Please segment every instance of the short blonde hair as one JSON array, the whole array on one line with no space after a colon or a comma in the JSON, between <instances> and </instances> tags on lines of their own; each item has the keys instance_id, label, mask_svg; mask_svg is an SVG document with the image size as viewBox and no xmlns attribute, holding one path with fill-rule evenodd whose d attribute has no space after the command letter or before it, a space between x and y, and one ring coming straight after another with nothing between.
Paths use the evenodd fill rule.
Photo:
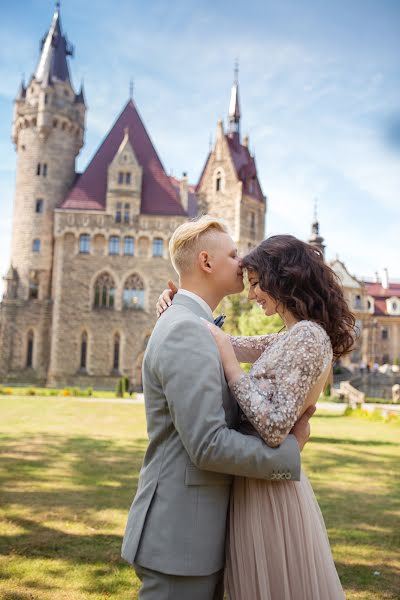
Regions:
<instances>
[{"instance_id":1,"label":"short blonde hair","mask_svg":"<svg viewBox=\"0 0 400 600\"><path fill-rule=\"evenodd\" d=\"M170 257L174 268L178 274L189 270L193 265L195 258L196 251L200 252L198 241L206 234L217 231L217 232L228 233L228 228L222 220L208 215L203 215L198 218L180 225L174 232L169 243L169 247Z\"/></svg>"}]
</instances>

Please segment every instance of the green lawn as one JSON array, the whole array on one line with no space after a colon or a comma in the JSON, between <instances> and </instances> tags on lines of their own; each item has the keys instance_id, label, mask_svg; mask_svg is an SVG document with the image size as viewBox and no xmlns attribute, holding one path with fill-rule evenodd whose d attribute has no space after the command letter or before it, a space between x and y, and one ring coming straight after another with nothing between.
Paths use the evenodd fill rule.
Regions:
<instances>
[{"instance_id":1,"label":"green lawn","mask_svg":"<svg viewBox=\"0 0 400 600\"><path fill-rule=\"evenodd\" d=\"M0 599L7 600L95 600L111 598L118 600L136 599L138 586L133 570L119 559L121 541L127 514L137 482L138 471L146 444L145 424L143 406L106 403L84 403L74 399L21 397L0 398L0 439L1 447L0 482ZM400 572L399 531L400 501L400 427L393 423L372 422L357 417L314 416L312 429L313 437L303 455L303 465L312 482L326 521L335 559L348 599L375 600L399 598L398 587Z\"/></svg>"}]
</instances>

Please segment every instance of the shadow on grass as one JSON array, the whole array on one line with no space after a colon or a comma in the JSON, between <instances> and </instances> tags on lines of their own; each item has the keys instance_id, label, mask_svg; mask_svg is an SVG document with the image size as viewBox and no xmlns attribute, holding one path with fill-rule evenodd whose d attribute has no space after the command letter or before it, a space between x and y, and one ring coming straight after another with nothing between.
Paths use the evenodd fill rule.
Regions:
<instances>
[{"instance_id":1,"label":"shadow on grass","mask_svg":"<svg viewBox=\"0 0 400 600\"><path fill-rule=\"evenodd\" d=\"M365 439L367 440L356 440L348 438L320 437L316 436L311 436L309 443L318 443L340 445L363 446L373 446L377 447L382 446L390 446L399 447L400 443L392 442L388 441Z\"/></svg>"}]
</instances>

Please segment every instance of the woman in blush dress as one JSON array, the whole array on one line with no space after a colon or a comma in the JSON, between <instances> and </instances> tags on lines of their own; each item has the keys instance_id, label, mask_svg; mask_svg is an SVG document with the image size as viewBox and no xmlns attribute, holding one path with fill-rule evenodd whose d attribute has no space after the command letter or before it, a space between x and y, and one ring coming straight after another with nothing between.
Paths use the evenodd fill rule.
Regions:
<instances>
[{"instance_id":1,"label":"woman in blush dress","mask_svg":"<svg viewBox=\"0 0 400 600\"><path fill-rule=\"evenodd\" d=\"M340 284L318 250L292 236L278 235L266 239L243 259L242 265L247 271L250 284L249 299L257 301L267 317L277 313L283 318L285 330L279 333L254 337L231 337L214 325L207 323L218 347L228 383L242 411L241 431L262 438L271 448L280 445L296 422L308 407L315 404L328 378L333 361L349 351L354 342L354 318L347 306ZM225 586L229 600L342 600L344 595L332 556L323 518L309 481L303 472L299 482L287 480L278 471L273 481L235 477L231 497L226 555ZM254 363L249 373L244 373L238 361Z\"/></svg>"}]
</instances>

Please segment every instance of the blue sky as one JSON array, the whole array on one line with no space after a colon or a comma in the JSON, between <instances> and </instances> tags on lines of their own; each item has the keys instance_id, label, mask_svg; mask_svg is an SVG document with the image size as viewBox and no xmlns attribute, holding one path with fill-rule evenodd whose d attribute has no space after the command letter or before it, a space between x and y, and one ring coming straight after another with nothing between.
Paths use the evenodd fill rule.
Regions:
<instances>
[{"instance_id":1,"label":"blue sky","mask_svg":"<svg viewBox=\"0 0 400 600\"><path fill-rule=\"evenodd\" d=\"M235 57L239 57L242 133L250 134L250 146L255 152L262 188L268 197L267 234L291 233L305 240L309 234L314 198L318 198L320 227L326 241L328 259L338 255L357 277L370 277L387 266L391 277L400 279L400 3L396 0L294 0L237 2L181 1L98 0L94 3L80 0L64 0L61 5L62 26L76 50L70 68L75 89L84 80L88 107L86 141L76 166L82 171L128 99L130 77L135 80L134 99L167 171L178 175L187 170L191 182L197 181L207 154L210 135L214 135L218 118L226 118ZM46 0L20 0L14 3L2 3L0 14L0 38L3 44L0 59L0 273L4 274L9 265L16 153L10 140L12 105L23 72L27 79L35 69L39 56L39 41L50 25L54 4Z\"/></svg>"}]
</instances>

